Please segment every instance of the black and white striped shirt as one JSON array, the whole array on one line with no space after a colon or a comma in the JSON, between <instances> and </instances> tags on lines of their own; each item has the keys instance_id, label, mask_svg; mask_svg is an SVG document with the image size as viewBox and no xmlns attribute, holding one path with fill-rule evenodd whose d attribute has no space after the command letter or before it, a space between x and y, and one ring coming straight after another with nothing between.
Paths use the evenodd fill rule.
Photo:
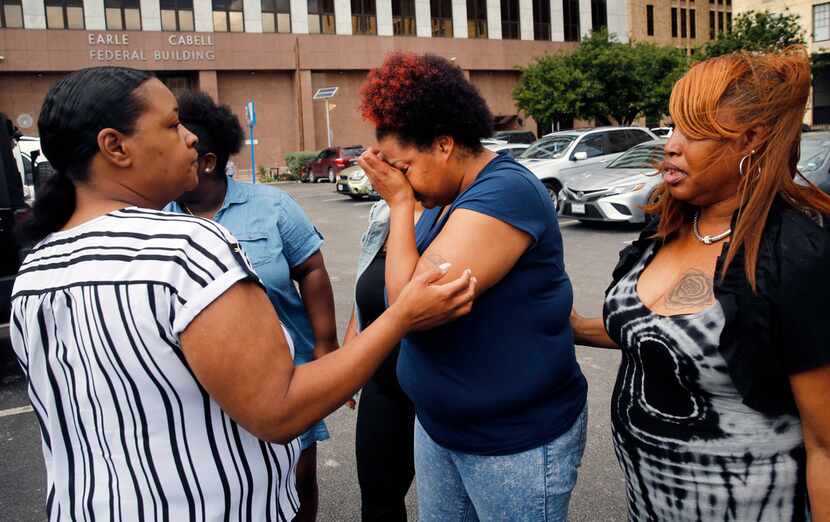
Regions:
<instances>
[{"instance_id":1,"label":"black and white striped shirt","mask_svg":"<svg viewBox=\"0 0 830 522\"><path fill-rule=\"evenodd\" d=\"M49 520L151 520L168 521L291 520L300 506L294 486L294 467L300 451L296 440L286 445L263 443L231 419L197 382L183 355L178 338L195 316L237 281L256 277L232 237L225 229L209 220L137 208L115 211L73 228L52 234L36 246L22 266L13 291L11 331L14 350L28 378L30 398L40 424L47 475Z\"/></svg>"}]
</instances>

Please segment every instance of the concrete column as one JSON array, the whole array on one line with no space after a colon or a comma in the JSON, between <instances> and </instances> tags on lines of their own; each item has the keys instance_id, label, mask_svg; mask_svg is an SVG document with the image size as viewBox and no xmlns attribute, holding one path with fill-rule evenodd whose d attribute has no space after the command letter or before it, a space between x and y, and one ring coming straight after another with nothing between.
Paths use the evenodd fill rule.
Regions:
<instances>
[{"instance_id":1,"label":"concrete column","mask_svg":"<svg viewBox=\"0 0 830 522\"><path fill-rule=\"evenodd\" d=\"M552 41L563 42L565 41L564 28L564 13L562 0L551 0L550 4L551 12L551 31Z\"/></svg>"},{"instance_id":2,"label":"concrete column","mask_svg":"<svg viewBox=\"0 0 830 522\"><path fill-rule=\"evenodd\" d=\"M627 43L629 40L629 13L625 0L608 0L607 4L608 22L608 30L610 34L615 34L620 42ZM697 23L701 22L698 18Z\"/></svg>"},{"instance_id":3,"label":"concrete column","mask_svg":"<svg viewBox=\"0 0 830 522\"><path fill-rule=\"evenodd\" d=\"M24 23L24 27L27 29L46 29L45 3L41 0L22 0L22 4Z\"/></svg>"},{"instance_id":4,"label":"concrete column","mask_svg":"<svg viewBox=\"0 0 830 522\"><path fill-rule=\"evenodd\" d=\"M488 37L490 39L494 39L498 40L502 39L501 20L500 0L487 0Z\"/></svg>"},{"instance_id":5,"label":"concrete column","mask_svg":"<svg viewBox=\"0 0 830 522\"><path fill-rule=\"evenodd\" d=\"M161 31L160 5L158 0L140 0L142 30L147 31Z\"/></svg>"},{"instance_id":6,"label":"concrete column","mask_svg":"<svg viewBox=\"0 0 830 522\"><path fill-rule=\"evenodd\" d=\"M214 101L219 102L218 81L218 76L216 71L210 71L200 70L198 74L198 89L203 92L209 95Z\"/></svg>"},{"instance_id":7,"label":"concrete column","mask_svg":"<svg viewBox=\"0 0 830 522\"><path fill-rule=\"evenodd\" d=\"M213 32L214 28L213 27L212 2L211 0L194 0L193 4L194 12L194 20L195 30L198 32Z\"/></svg>"},{"instance_id":8,"label":"concrete column","mask_svg":"<svg viewBox=\"0 0 830 522\"><path fill-rule=\"evenodd\" d=\"M309 31L308 26L308 5L307 0L291 0L291 17L292 33L299 34L308 34Z\"/></svg>"},{"instance_id":9,"label":"concrete column","mask_svg":"<svg viewBox=\"0 0 830 522\"><path fill-rule=\"evenodd\" d=\"M307 70L300 70L295 73L298 77L297 86L298 106L300 114L298 118L298 133L300 150L316 150L315 135L315 128L314 113L312 97L313 96L312 87L311 71Z\"/></svg>"},{"instance_id":10,"label":"concrete column","mask_svg":"<svg viewBox=\"0 0 830 522\"><path fill-rule=\"evenodd\" d=\"M351 9L350 0L334 0L335 16L335 22L336 34L341 35L352 35L352 30Z\"/></svg>"},{"instance_id":11,"label":"concrete column","mask_svg":"<svg viewBox=\"0 0 830 522\"><path fill-rule=\"evenodd\" d=\"M104 6L103 0L83 0L85 26L86 30L101 31L106 30L106 26Z\"/></svg>"},{"instance_id":12,"label":"concrete column","mask_svg":"<svg viewBox=\"0 0 830 522\"><path fill-rule=\"evenodd\" d=\"M261 0L244 0L243 5L244 28L246 33L262 33L262 19Z\"/></svg>"},{"instance_id":13,"label":"concrete column","mask_svg":"<svg viewBox=\"0 0 830 522\"><path fill-rule=\"evenodd\" d=\"M580 22L580 27L581 37L585 37L591 34L592 30L591 0L579 0Z\"/></svg>"},{"instance_id":14,"label":"concrete column","mask_svg":"<svg viewBox=\"0 0 830 522\"><path fill-rule=\"evenodd\" d=\"M519 0L520 38L522 40L534 40L533 15L533 7L532 0Z\"/></svg>"},{"instance_id":15,"label":"concrete column","mask_svg":"<svg viewBox=\"0 0 830 522\"><path fill-rule=\"evenodd\" d=\"M415 0L416 30L416 35L419 37L432 37L431 11L430 2L429 0Z\"/></svg>"},{"instance_id":16,"label":"concrete column","mask_svg":"<svg viewBox=\"0 0 830 522\"><path fill-rule=\"evenodd\" d=\"M453 35L456 38L468 38L469 35L467 15L466 0L452 0Z\"/></svg>"},{"instance_id":17,"label":"concrete column","mask_svg":"<svg viewBox=\"0 0 830 522\"><path fill-rule=\"evenodd\" d=\"M379 36L393 36L394 34L393 18L392 11L391 0L376 0L377 29Z\"/></svg>"}]
</instances>

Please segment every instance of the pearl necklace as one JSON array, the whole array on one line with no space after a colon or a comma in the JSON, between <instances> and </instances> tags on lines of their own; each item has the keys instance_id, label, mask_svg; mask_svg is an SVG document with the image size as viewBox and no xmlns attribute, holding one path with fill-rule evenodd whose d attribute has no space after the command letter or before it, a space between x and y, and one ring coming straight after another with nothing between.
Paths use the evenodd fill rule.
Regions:
<instances>
[{"instance_id":1,"label":"pearl necklace","mask_svg":"<svg viewBox=\"0 0 830 522\"><path fill-rule=\"evenodd\" d=\"M730 228L723 232L719 234L712 236L708 235L702 236L699 231L698 224L699 217L700 211L695 213L693 220L693 232L696 239L701 242L707 245L710 245L717 242L722 240L730 236L733 230Z\"/></svg>"}]
</instances>

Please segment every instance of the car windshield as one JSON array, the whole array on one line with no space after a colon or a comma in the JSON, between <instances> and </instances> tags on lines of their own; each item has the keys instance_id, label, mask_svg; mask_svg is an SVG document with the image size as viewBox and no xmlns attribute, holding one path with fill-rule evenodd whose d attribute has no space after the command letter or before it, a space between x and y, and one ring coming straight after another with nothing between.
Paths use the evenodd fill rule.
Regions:
<instances>
[{"instance_id":1,"label":"car windshield","mask_svg":"<svg viewBox=\"0 0 830 522\"><path fill-rule=\"evenodd\" d=\"M646 146L639 146L632 149L621 155L608 166L608 168L621 169L642 169L654 167L656 163L662 161L664 156L663 144L650 144Z\"/></svg>"},{"instance_id":2,"label":"car windshield","mask_svg":"<svg viewBox=\"0 0 830 522\"><path fill-rule=\"evenodd\" d=\"M520 157L520 159L555 159L561 157L569 146L578 136L572 135L564 135L540 139L532 144Z\"/></svg>"},{"instance_id":3,"label":"car windshield","mask_svg":"<svg viewBox=\"0 0 830 522\"><path fill-rule=\"evenodd\" d=\"M364 152L364 148L361 146L356 147L346 147L342 149L342 153L344 157L355 157L359 156Z\"/></svg>"},{"instance_id":4,"label":"car windshield","mask_svg":"<svg viewBox=\"0 0 830 522\"><path fill-rule=\"evenodd\" d=\"M823 165L830 151L830 137L827 139L802 139L801 144L801 149L800 158L798 164L798 169L803 173L808 173L816 170Z\"/></svg>"}]
</instances>

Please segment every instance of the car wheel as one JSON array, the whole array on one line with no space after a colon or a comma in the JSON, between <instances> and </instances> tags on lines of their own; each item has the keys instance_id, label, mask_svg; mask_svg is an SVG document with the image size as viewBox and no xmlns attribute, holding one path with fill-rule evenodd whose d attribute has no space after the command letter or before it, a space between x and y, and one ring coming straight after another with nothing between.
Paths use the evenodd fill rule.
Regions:
<instances>
[{"instance_id":1,"label":"car wheel","mask_svg":"<svg viewBox=\"0 0 830 522\"><path fill-rule=\"evenodd\" d=\"M336 179L336 175L333 169L330 168L328 171L328 181L331 183L335 183Z\"/></svg>"},{"instance_id":2,"label":"car wheel","mask_svg":"<svg viewBox=\"0 0 830 522\"><path fill-rule=\"evenodd\" d=\"M558 205L559 193L560 189L556 183L551 181L545 181L544 184L548 192L548 194L553 204L555 210L558 211Z\"/></svg>"},{"instance_id":3,"label":"car wheel","mask_svg":"<svg viewBox=\"0 0 830 522\"><path fill-rule=\"evenodd\" d=\"M309 178L308 179L310 183L316 183L317 181L317 179L314 173L313 172L309 174Z\"/></svg>"}]
</instances>

